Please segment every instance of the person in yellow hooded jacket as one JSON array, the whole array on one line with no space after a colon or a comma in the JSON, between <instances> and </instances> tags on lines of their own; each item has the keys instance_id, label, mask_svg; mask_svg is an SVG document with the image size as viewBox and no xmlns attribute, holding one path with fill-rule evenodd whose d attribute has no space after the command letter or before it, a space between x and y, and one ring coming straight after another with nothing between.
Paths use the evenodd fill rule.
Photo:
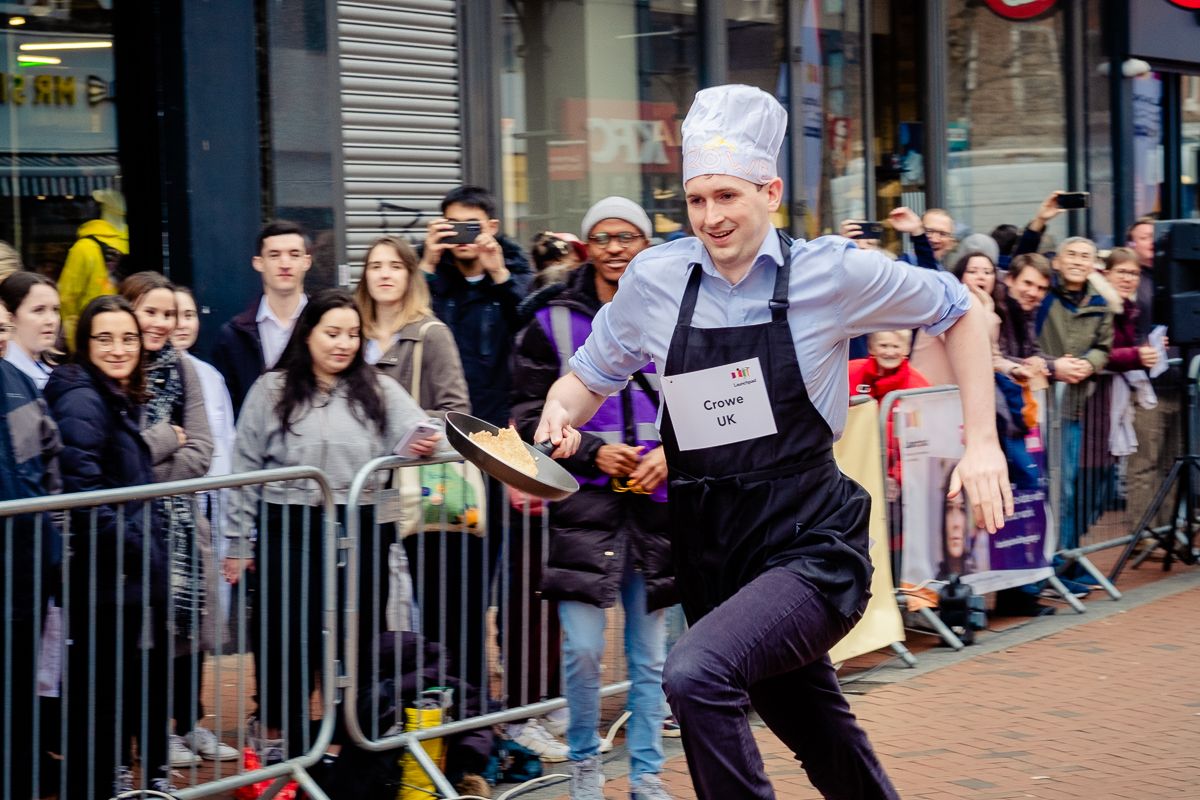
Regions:
<instances>
[{"instance_id":1,"label":"person in yellow hooded jacket","mask_svg":"<svg viewBox=\"0 0 1200 800\"><path fill-rule=\"evenodd\" d=\"M70 249L58 282L64 337L69 346L74 340L74 332L78 318L84 307L95 297L115 294L119 278L115 273L118 260L129 253L128 231L125 222L125 202L120 192L113 189L97 189L92 196L101 208L100 218L87 221L79 227L75 244Z\"/></svg>"}]
</instances>

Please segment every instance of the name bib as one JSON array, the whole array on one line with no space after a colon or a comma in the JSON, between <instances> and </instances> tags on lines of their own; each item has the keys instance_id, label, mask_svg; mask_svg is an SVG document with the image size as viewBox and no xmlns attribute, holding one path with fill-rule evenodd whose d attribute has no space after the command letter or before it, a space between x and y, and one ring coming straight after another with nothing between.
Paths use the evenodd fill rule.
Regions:
<instances>
[{"instance_id":1,"label":"name bib","mask_svg":"<svg viewBox=\"0 0 1200 800\"><path fill-rule=\"evenodd\" d=\"M736 443L775 434L777 429L767 393L759 358L755 358L674 376L663 376L661 380L663 393L670 412L676 438L681 450L692 450Z\"/></svg>"}]
</instances>

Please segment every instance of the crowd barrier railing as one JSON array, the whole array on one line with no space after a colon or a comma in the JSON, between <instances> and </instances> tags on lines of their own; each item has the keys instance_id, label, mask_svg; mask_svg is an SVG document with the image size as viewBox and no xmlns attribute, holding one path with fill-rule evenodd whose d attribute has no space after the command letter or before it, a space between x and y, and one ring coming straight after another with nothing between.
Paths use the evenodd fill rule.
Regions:
<instances>
[{"instance_id":1,"label":"crowd barrier railing","mask_svg":"<svg viewBox=\"0 0 1200 800\"><path fill-rule=\"evenodd\" d=\"M1200 378L1200 356L1191 360L1185 376L1148 382L1106 372L1076 387L1056 384L1051 396L1052 472L1057 477L1050 498L1060 529L1059 573L1095 584L1116 601L1122 594L1113 583L1117 569L1107 574L1094 563L1093 555L1120 546L1132 550L1141 540L1175 528L1181 544L1185 543L1174 495L1168 497L1165 482L1175 460L1184 451L1181 422L1185 407L1191 412L1190 429L1194 447L1197 432L1195 403L1186 403L1186 395L1195 396ZM1132 565L1139 566L1155 549L1157 542L1144 548ZM1173 372L1183 366L1178 358L1170 362ZM1143 407L1153 395L1154 407ZM1129 416L1121 416L1127 407Z\"/></svg>"},{"instance_id":2,"label":"crowd barrier railing","mask_svg":"<svg viewBox=\"0 0 1200 800\"><path fill-rule=\"evenodd\" d=\"M4 620L1 659L4 716L0 752L0 800L18 800L55 794L74 800L158 796L150 783L170 760L168 729L172 717L179 735L201 723L228 746L236 744L237 759L172 766L170 795L183 800L230 792L256 783L269 798L291 782L317 800L327 797L309 774L334 738L336 711L337 562L337 509L328 479L318 468L293 467L132 487L0 502ZM221 507L221 495L250 509L254 518L254 565L228 594L222 593L222 518L207 519L205 506ZM265 751L276 736L273 763L248 769L242 759L248 742ZM244 725L253 692L256 696L257 731ZM56 550L61 550L61 568L49 569ZM258 614L248 622L245 611L251 601Z\"/></svg>"},{"instance_id":3,"label":"crowd barrier railing","mask_svg":"<svg viewBox=\"0 0 1200 800\"><path fill-rule=\"evenodd\" d=\"M548 552L549 519L539 501L516 495L506 486L474 470L457 453L418 461L390 455L365 464L349 487L348 503L352 507L372 502L376 505L375 515L348 516L345 539L348 595L344 606L344 720L349 738L357 746L374 753L404 750L404 784L413 796L459 796L446 774L450 764L466 765L479 755L463 737L505 723L519 723L567 707L560 684L560 650L556 605L539 597L538 580ZM397 582L394 568L388 592L402 591L411 600L411 612L403 611L388 623L392 631L363 631L363 609L388 604L406 608L385 594L386 576L362 567L363 559L373 552L378 563L383 546L393 548L393 566L399 561L411 582L411 591ZM620 674L623 645L619 610L609 608L603 675ZM450 498L460 486L474 486L474 493L486 502L474 522L460 501ZM600 691L601 698L628 693L630 682L607 679ZM396 524L402 538L398 546L392 547L387 526Z\"/></svg>"}]
</instances>

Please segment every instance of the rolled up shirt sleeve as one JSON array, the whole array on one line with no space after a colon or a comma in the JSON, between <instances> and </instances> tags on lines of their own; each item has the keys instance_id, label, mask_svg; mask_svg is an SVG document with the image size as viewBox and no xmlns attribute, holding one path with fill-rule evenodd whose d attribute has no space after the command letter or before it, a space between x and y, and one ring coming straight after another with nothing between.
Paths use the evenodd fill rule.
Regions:
<instances>
[{"instance_id":1,"label":"rolled up shirt sleeve","mask_svg":"<svg viewBox=\"0 0 1200 800\"><path fill-rule=\"evenodd\" d=\"M632 374L646 365L650 360L644 349L644 326L638 323L646 314L638 276L638 261L636 257L620 280L619 288L613 300L602 307L593 320L591 333L569 362L570 368L591 391L604 396L615 394L624 388Z\"/></svg>"},{"instance_id":2,"label":"rolled up shirt sleeve","mask_svg":"<svg viewBox=\"0 0 1200 800\"><path fill-rule=\"evenodd\" d=\"M838 315L847 336L857 336L875 331L919 327L932 336L944 333L970 308L970 295L967 289L952 273L919 268L902 262L894 261L881 253L846 247L841 258L834 261L839 267Z\"/></svg>"}]
</instances>

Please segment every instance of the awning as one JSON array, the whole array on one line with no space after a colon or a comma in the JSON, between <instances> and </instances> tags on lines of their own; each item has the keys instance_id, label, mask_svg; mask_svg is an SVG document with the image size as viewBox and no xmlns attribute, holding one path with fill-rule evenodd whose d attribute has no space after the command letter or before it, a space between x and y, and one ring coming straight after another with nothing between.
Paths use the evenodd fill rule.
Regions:
<instances>
[{"instance_id":1,"label":"awning","mask_svg":"<svg viewBox=\"0 0 1200 800\"><path fill-rule=\"evenodd\" d=\"M17 196L86 196L96 189L118 186L120 169L116 154L10 154L0 154L0 196L8 197Z\"/></svg>"}]
</instances>

